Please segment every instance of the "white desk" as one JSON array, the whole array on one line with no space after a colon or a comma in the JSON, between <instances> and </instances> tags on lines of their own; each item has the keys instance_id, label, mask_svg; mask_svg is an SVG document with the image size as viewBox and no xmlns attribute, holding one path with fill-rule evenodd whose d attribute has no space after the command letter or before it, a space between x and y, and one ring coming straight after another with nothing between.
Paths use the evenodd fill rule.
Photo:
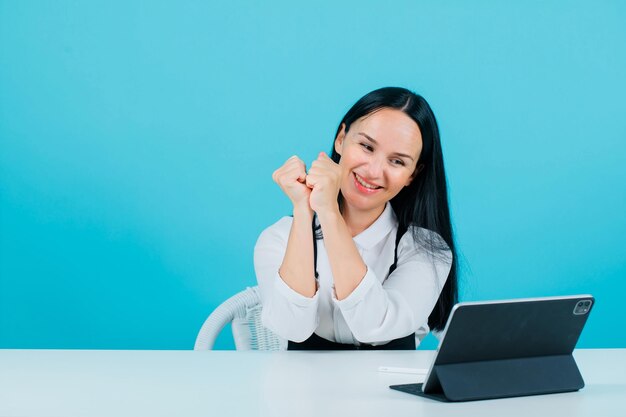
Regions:
<instances>
[{"instance_id":1,"label":"white desk","mask_svg":"<svg viewBox=\"0 0 626 417\"><path fill-rule=\"evenodd\" d=\"M573 393L462 403L442 403L391 390L387 385L416 382L417 376L378 373L380 365L427 368L434 352L425 351L405 352L305 352L161 351L0 350L0 416L59 416L68 417L81 416L132 417L145 416L288 416L293 417L316 416L398 417L427 415L436 417L455 416L539 417L548 416L623 416L626 399L626 349L608 350L577 350L575 356L586 383L584 390Z\"/></svg>"}]
</instances>

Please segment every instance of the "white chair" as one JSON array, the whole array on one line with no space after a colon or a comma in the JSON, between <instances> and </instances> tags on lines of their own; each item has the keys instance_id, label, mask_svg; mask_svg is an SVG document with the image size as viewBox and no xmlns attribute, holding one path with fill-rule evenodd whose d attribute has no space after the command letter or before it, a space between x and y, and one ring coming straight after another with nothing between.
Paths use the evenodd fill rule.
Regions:
<instances>
[{"instance_id":1,"label":"white chair","mask_svg":"<svg viewBox=\"0 0 626 417\"><path fill-rule=\"evenodd\" d=\"M236 350L257 350L274 351L287 349L287 342L262 325L261 320L261 300L258 285L240 292L226 300L212 312L201 327L195 343L194 350L212 350L217 336L230 321Z\"/></svg>"}]
</instances>

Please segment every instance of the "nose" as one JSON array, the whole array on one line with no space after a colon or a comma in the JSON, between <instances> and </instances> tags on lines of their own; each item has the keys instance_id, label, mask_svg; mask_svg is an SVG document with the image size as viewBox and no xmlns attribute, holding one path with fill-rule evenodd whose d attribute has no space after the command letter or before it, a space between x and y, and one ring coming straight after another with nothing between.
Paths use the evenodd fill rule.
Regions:
<instances>
[{"instance_id":1,"label":"nose","mask_svg":"<svg viewBox=\"0 0 626 417\"><path fill-rule=\"evenodd\" d=\"M376 180L382 178L383 172L384 161L382 158L372 157L368 162L366 174L370 180Z\"/></svg>"}]
</instances>

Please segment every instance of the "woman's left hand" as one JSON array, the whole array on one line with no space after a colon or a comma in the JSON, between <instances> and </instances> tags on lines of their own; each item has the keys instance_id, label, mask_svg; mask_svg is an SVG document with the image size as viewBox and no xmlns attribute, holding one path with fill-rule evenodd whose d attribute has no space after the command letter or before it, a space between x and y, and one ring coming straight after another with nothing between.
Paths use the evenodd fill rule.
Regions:
<instances>
[{"instance_id":1,"label":"woman's left hand","mask_svg":"<svg viewBox=\"0 0 626 417\"><path fill-rule=\"evenodd\" d=\"M309 199L310 206L312 210L319 214L323 212L334 211L339 212L337 199L341 184L341 178L342 174L340 166L331 159L322 151L318 157L311 165L306 177L306 185L312 189Z\"/></svg>"}]
</instances>

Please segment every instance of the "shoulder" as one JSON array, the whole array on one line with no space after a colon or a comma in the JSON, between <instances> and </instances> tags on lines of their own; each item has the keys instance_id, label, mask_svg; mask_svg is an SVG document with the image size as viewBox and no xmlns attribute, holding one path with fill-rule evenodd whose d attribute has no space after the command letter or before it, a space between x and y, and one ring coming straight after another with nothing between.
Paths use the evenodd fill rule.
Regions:
<instances>
[{"instance_id":1,"label":"shoulder","mask_svg":"<svg viewBox=\"0 0 626 417\"><path fill-rule=\"evenodd\" d=\"M262 231L257 240L256 247L267 245L273 245L282 243L286 244L290 231L293 220L292 216L285 216L273 224Z\"/></svg>"},{"instance_id":2,"label":"shoulder","mask_svg":"<svg viewBox=\"0 0 626 417\"><path fill-rule=\"evenodd\" d=\"M424 228L415 226L411 226L403 235L398 245L398 253L399 257L403 255L412 255L429 256L445 263L452 263L452 253L448 245L442 237L437 232Z\"/></svg>"}]
</instances>

